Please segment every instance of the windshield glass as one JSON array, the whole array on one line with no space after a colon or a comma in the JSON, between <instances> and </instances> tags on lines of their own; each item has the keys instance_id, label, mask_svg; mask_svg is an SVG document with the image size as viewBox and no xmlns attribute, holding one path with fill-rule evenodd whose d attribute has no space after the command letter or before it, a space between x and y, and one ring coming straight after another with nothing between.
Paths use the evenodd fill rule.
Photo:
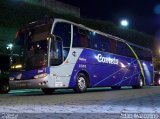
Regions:
<instances>
[{"instance_id":1,"label":"windshield glass","mask_svg":"<svg viewBox=\"0 0 160 119\"><path fill-rule=\"evenodd\" d=\"M13 53L13 65L22 65L22 66L24 70L28 70L45 67L47 66L47 61L48 53L47 55L48 49L48 42L47 38L50 32L51 25L49 24L47 25L40 25L32 28L28 28L20 30L17 35L17 37L15 41L15 47Z\"/></svg>"}]
</instances>

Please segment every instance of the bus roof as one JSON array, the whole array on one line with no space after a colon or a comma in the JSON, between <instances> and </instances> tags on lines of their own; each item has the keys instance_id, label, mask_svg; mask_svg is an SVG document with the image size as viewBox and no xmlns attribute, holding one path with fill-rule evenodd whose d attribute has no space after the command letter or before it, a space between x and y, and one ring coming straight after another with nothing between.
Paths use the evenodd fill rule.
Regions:
<instances>
[{"instance_id":1,"label":"bus roof","mask_svg":"<svg viewBox=\"0 0 160 119\"><path fill-rule=\"evenodd\" d=\"M80 27L85 29L96 33L99 34L103 35L110 38L114 40L117 40L122 42L127 43L131 45L139 48L142 49L152 52L151 49L147 48L144 47L133 43L127 41L121 38L114 36L110 34L105 33L98 30L93 29L81 24L76 23L71 21L59 18L53 18L55 19L50 18L49 19L41 20L33 22L30 23L22 27L21 29L24 29L29 27L33 27L37 25L39 25L51 23L54 21L57 22L64 22L72 24Z\"/></svg>"},{"instance_id":2,"label":"bus roof","mask_svg":"<svg viewBox=\"0 0 160 119\"><path fill-rule=\"evenodd\" d=\"M53 22L53 19L43 19L45 20L40 20L28 23L29 24L26 24L19 29L20 30L31 28L41 25L50 24Z\"/></svg>"}]
</instances>

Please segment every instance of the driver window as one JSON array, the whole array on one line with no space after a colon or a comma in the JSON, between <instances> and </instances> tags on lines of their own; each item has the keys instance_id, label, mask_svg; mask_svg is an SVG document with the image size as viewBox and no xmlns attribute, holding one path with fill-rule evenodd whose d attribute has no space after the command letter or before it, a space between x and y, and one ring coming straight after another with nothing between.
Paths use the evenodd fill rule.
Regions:
<instances>
[{"instance_id":1,"label":"driver window","mask_svg":"<svg viewBox=\"0 0 160 119\"><path fill-rule=\"evenodd\" d=\"M54 29L53 34L59 37L60 37L63 42L63 58L65 61L69 53L71 40L71 24L62 22L57 22L55 25Z\"/></svg>"},{"instance_id":2,"label":"driver window","mask_svg":"<svg viewBox=\"0 0 160 119\"><path fill-rule=\"evenodd\" d=\"M62 51L63 42L62 42L61 38L56 36L56 37L52 39L51 43L50 56L50 65L52 66L56 66L62 64L63 60L63 56Z\"/></svg>"},{"instance_id":3,"label":"driver window","mask_svg":"<svg viewBox=\"0 0 160 119\"><path fill-rule=\"evenodd\" d=\"M70 47L71 39L71 25L67 23L59 22L55 24L55 28L54 29L53 34L61 38L63 42L63 47Z\"/></svg>"}]
</instances>

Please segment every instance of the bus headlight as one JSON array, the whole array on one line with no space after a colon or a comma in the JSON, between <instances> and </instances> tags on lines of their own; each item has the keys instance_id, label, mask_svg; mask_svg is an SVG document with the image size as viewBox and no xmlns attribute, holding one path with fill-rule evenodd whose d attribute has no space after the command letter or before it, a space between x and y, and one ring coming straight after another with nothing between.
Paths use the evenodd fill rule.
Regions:
<instances>
[{"instance_id":1,"label":"bus headlight","mask_svg":"<svg viewBox=\"0 0 160 119\"><path fill-rule=\"evenodd\" d=\"M11 69L21 69L22 68L22 64L18 64L17 65L13 65L12 64Z\"/></svg>"},{"instance_id":2,"label":"bus headlight","mask_svg":"<svg viewBox=\"0 0 160 119\"><path fill-rule=\"evenodd\" d=\"M47 74L45 73L41 74L39 74L34 76L35 79L39 78L43 78L47 76Z\"/></svg>"}]
</instances>

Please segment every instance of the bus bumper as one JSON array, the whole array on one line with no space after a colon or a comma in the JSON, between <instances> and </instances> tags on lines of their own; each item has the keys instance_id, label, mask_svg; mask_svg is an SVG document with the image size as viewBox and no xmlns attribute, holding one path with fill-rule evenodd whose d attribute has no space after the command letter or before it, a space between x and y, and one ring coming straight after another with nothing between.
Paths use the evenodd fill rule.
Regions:
<instances>
[{"instance_id":1,"label":"bus bumper","mask_svg":"<svg viewBox=\"0 0 160 119\"><path fill-rule=\"evenodd\" d=\"M36 79L22 80L15 80L11 81L10 79L9 84L11 89L33 89L44 88L48 88L49 87L48 80L47 82L46 78L38 78L40 79Z\"/></svg>"}]
</instances>

